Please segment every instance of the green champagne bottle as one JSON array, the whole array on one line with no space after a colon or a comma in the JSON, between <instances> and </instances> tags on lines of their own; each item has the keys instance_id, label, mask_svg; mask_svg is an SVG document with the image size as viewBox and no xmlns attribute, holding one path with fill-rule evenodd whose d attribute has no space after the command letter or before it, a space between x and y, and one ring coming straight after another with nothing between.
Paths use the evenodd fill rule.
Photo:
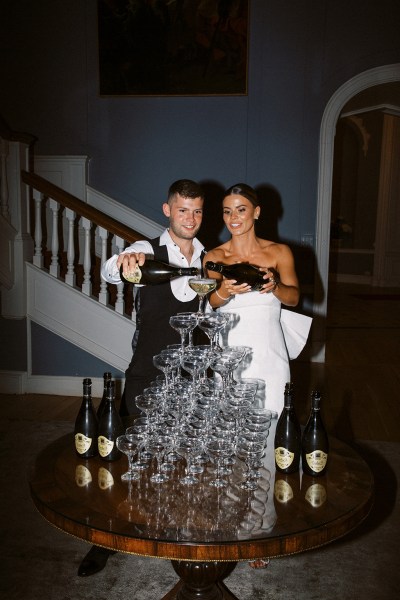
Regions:
<instances>
[{"instance_id":1,"label":"green champagne bottle","mask_svg":"<svg viewBox=\"0 0 400 600\"><path fill-rule=\"evenodd\" d=\"M83 399L75 422L74 431L75 449L78 455L82 458L90 458L97 455L98 451L97 446L98 421L93 407L91 391L92 382L90 378L85 378L83 381Z\"/></svg>"},{"instance_id":2,"label":"green champagne bottle","mask_svg":"<svg viewBox=\"0 0 400 600\"><path fill-rule=\"evenodd\" d=\"M327 468L329 451L329 443L328 436L321 417L320 410L321 395L319 391L313 391L311 395L311 412L304 430L302 438L302 468L304 473L313 476L321 476L325 474Z\"/></svg>"},{"instance_id":3,"label":"green champagne bottle","mask_svg":"<svg viewBox=\"0 0 400 600\"><path fill-rule=\"evenodd\" d=\"M287 383L285 387L284 396L284 407L279 418L277 423L274 441L275 455L275 466L277 471L288 474L297 471L299 467L301 452L301 428L293 404L293 383Z\"/></svg>"},{"instance_id":4,"label":"green champagne bottle","mask_svg":"<svg viewBox=\"0 0 400 600\"><path fill-rule=\"evenodd\" d=\"M141 266L136 265L136 268L130 273L124 275L122 264L120 268L120 277L123 282L128 283L151 285L155 285L165 283L176 277L187 276L195 276L199 274L200 270L194 267L179 267L154 259L146 259L145 263Z\"/></svg>"},{"instance_id":5,"label":"green champagne bottle","mask_svg":"<svg viewBox=\"0 0 400 600\"><path fill-rule=\"evenodd\" d=\"M208 260L205 265L207 271L211 271L222 274L226 279L235 279L237 285L244 283L246 283L251 286L252 290L260 290L270 279L264 279L265 271L260 271L258 266L246 263L237 263L229 265L221 263L216 263Z\"/></svg>"},{"instance_id":6,"label":"green champagne bottle","mask_svg":"<svg viewBox=\"0 0 400 600\"><path fill-rule=\"evenodd\" d=\"M98 431L98 449L100 456L100 458L106 461L113 461L118 459L122 455L116 444L117 437L123 434L125 430L120 415L119 415L115 405L115 382L111 380L107 382L106 399L106 403L99 422Z\"/></svg>"}]
</instances>

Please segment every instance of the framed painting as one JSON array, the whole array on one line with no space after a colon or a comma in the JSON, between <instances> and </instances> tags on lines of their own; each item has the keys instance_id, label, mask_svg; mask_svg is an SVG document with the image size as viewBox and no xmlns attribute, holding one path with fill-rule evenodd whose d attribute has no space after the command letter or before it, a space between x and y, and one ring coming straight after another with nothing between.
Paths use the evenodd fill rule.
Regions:
<instances>
[{"instance_id":1,"label":"framed painting","mask_svg":"<svg viewBox=\"0 0 400 600\"><path fill-rule=\"evenodd\" d=\"M250 0L98 0L99 91L101 96L154 96L215 95L247 95L247 73L249 6Z\"/></svg>"}]
</instances>

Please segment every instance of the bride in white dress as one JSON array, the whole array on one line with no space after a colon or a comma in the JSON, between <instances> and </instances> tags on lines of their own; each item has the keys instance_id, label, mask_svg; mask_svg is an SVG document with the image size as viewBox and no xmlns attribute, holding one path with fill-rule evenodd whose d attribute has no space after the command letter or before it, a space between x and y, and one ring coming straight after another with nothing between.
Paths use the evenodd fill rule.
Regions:
<instances>
[{"instance_id":1,"label":"bride in white dress","mask_svg":"<svg viewBox=\"0 0 400 600\"><path fill-rule=\"evenodd\" d=\"M226 305L219 308L220 312L230 312L232 316L222 334L222 346L245 346L252 348L239 366L235 373L236 378L255 378L265 381L264 386L260 381L258 397L265 406L275 412L280 412L283 406L283 396L285 383L290 381L290 371L287 351L280 322L281 304L272 294L261 294L256 291L235 295Z\"/></svg>"},{"instance_id":2,"label":"bride in white dress","mask_svg":"<svg viewBox=\"0 0 400 600\"><path fill-rule=\"evenodd\" d=\"M217 289L210 294L209 302L212 307L222 312L230 312L232 316L222 335L224 346L247 346L252 349L236 374L242 377L256 378L265 381L265 391L264 406L280 414L283 404L285 383L290 381L288 343L285 339L282 316L285 312L290 319L292 313L281 310L281 305L296 306L299 300L299 286L292 253L288 246L256 237L255 223L260 213L260 208L255 190L246 184L240 183L233 186L226 191L223 200L223 219L231 235L231 239L207 253L204 262L211 261L224 264L247 263L258 266L264 273L265 283L260 291L251 291L251 287L246 283L236 284L235 280L224 278L221 274L208 270L207 275L218 280ZM307 321L304 332L300 336L300 349L306 341L311 320L306 317Z\"/></svg>"}]
</instances>

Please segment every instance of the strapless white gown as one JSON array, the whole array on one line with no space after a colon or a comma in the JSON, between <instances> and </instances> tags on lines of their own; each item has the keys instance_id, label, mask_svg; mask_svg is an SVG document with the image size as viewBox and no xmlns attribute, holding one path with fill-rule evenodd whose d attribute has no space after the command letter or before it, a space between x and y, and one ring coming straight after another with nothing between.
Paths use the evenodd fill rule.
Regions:
<instances>
[{"instance_id":1,"label":"strapless white gown","mask_svg":"<svg viewBox=\"0 0 400 600\"><path fill-rule=\"evenodd\" d=\"M231 319L221 334L220 339L221 346L247 346L252 349L235 372L235 379L248 378L255 378L264 381L265 385L259 384L259 391L257 395L261 405L279 414L283 408L285 383L290 381L289 358L281 323L281 304L274 294L261 294L255 291L234 296L227 304L219 308L218 312L231 313Z\"/></svg>"}]
</instances>

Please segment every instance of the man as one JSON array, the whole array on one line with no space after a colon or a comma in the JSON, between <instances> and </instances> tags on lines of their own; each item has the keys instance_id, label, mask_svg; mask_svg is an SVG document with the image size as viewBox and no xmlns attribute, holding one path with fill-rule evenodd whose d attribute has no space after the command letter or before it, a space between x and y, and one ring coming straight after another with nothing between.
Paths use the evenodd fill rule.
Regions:
<instances>
[{"instance_id":1,"label":"man","mask_svg":"<svg viewBox=\"0 0 400 600\"><path fill-rule=\"evenodd\" d=\"M138 287L135 300L136 316L136 329L132 344L133 356L125 375L125 387L120 410L122 416L135 415L139 412L135 403L135 397L141 393L160 372L153 366L153 357L170 344L179 342L180 338L178 334L169 324L169 317L179 312L198 311L198 297L188 284L188 277L181 277L164 284ZM116 284L121 282L120 273L121 265L125 276L132 272L136 265L142 266L148 256L181 267L201 267L204 246L195 238L202 222L203 212L204 193L200 185L190 180L184 179L174 182L169 188L167 200L162 206L163 213L169 220L169 226L160 237L150 241L139 241L128 247L119 255L114 255L102 265L101 275L106 281ZM83 560L78 570L78 576L91 576L104 568L109 557L113 552L94 545Z\"/></svg>"}]
</instances>

